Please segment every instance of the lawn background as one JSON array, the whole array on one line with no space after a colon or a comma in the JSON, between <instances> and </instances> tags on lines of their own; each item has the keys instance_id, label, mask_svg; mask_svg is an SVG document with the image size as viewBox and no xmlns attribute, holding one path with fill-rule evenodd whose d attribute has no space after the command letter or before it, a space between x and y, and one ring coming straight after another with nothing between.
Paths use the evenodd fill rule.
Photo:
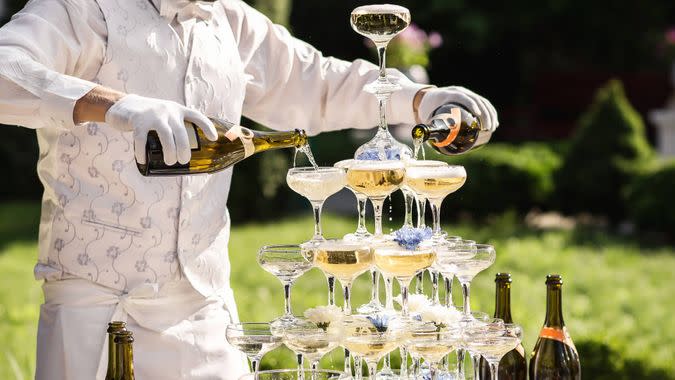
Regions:
<instances>
[{"instance_id":1,"label":"lawn background","mask_svg":"<svg viewBox=\"0 0 675 380\"><path fill-rule=\"evenodd\" d=\"M618 379L621 372L637 379L675 379L674 353L675 327L672 321L675 304L672 295L675 290L672 272L675 267L675 248L666 246L653 246L592 229L538 231L528 228L512 213L482 223L445 225L452 233L496 245L498 255L495 265L477 276L472 286L472 308L493 313L494 276L499 270L513 274L512 305L514 318L526 328L525 348L531 350L544 317L545 305L544 275L554 272L561 273L565 281L563 302L566 322L575 342L582 353L582 366L585 376L607 366L607 379ZM42 296L39 283L33 280L32 271L37 251L35 240L40 206L33 203L13 203L0 206L0 349L0 379L28 379L33 377L36 327ZM279 315L283 309L281 284L257 266L255 256L259 246L272 243L296 243L310 238L313 222L308 214L282 220L276 223L249 224L233 228L230 245L232 265L232 283L238 303L241 319L247 321L267 321ZM326 302L325 279L317 270L313 270L298 280L293 290L293 307L297 312ZM352 230L355 223L354 219L325 214L324 229L327 236L339 236ZM267 355L263 361L263 367L293 366L293 356L283 347ZM369 294L368 276L364 275L354 285L353 305L358 305L367 301ZM322 364L339 363L338 351Z\"/></svg>"}]
</instances>

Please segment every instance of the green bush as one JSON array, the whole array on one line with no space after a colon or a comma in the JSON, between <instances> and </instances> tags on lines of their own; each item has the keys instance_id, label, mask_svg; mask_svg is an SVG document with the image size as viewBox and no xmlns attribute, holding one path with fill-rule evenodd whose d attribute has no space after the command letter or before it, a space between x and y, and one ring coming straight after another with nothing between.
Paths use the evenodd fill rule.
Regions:
<instances>
[{"instance_id":1,"label":"green bush","mask_svg":"<svg viewBox=\"0 0 675 380\"><path fill-rule=\"evenodd\" d=\"M641 227L661 231L669 232L675 235L675 202L673 202L673 191L675 191L675 161L670 161L653 170L650 170L636 177L626 191L627 206L629 215L635 223Z\"/></svg>"},{"instance_id":2,"label":"green bush","mask_svg":"<svg viewBox=\"0 0 675 380\"><path fill-rule=\"evenodd\" d=\"M653 152L646 139L644 124L640 116L629 103L624 92L621 82L612 80L597 92L595 100L587 112L581 118L579 127L574 135L561 167L555 178L559 207L566 212L587 212L609 216L614 222L625 216L625 205L621 194L625 187L640 170L642 166L649 162Z\"/></svg>"},{"instance_id":3,"label":"green bush","mask_svg":"<svg viewBox=\"0 0 675 380\"><path fill-rule=\"evenodd\" d=\"M585 340L576 344L580 358L583 377L595 380L630 380L634 379L649 380L658 380L673 379L673 376L664 369L652 368L647 364L636 359L626 358L619 352L610 346L604 343L592 340Z\"/></svg>"},{"instance_id":4,"label":"green bush","mask_svg":"<svg viewBox=\"0 0 675 380\"><path fill-rule=\"evenodd\" d=\"M511 209L525 212L534 207L548 208L554 189L553 174L560 166L561 160L552 145L543 143L528 143L516 145L503 143L492 143L474 152L463 155L451 157L442 156L429 148L426 153L426 159L444 160L449 163L466 166L467 180L464 186L454 194L450 195L444 203L443 214L454 215L459 208L477 216L482 216Z\"/></svg>"}]
</instances>

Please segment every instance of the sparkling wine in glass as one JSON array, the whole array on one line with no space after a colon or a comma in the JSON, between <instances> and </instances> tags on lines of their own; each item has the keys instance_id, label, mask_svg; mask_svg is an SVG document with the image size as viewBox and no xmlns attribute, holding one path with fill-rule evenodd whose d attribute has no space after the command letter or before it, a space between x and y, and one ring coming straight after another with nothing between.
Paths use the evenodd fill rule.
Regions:
<instances>
[{"instance_id":1,"label":"sparkling wine in glass","mask_svg":"<svg viewBox=\"0 0 675 380\"><path fill-rule=\"evenodd\" d=\"M283 329L292 326L297 322L297 318L293 315L291 307L291 289L294 281L314 266L308 258L304 250L298 245L269 245L260 248L257 258L258 262L262 268L276 277L282 284L284 288L284 306L285 311L284 315L278 318L271 323L272 328L277 329Z\"/></svg>"},{"instance_id":2,"label":"sparkling wine in glass","mask_svg":"<svg viewBox=\"0 0 675 380\"><path fill-rule=\"evenodd\" d=\"M438 379L439 365L441 361L461 344L462 336L460 329L456 326L449 326L442 328L437 328L433 323L431 327L428 324L415 328L411 331L405 344L408 351L416 362L423 358L429 366L430 375L431 379Z\"/></svg>"},{"instance_id":3,"label":"sparkling wine in glass","mask_svg":"<svg viewBox=\"0 0 675 380\"><path fill-rule=\"evenodd\" d=\"M352 378L351 375L343 372L328 370L318 370L304 369L300 370L296 369L283 369L279 370L268 370L255 373L246 374L239 378L239 380L303 380L307 379L318 380L348 380Z\"/></svg>"},{"instance_id":4,"label":"sparkling wine in glass","mask_svg":"<svg viewBox=\"0 0 675 380\"><path fill-rule=\"evenodd\" d=\"M303 321L283 331L283 341L286 346L297 354L302 356L310 361L311 369L318 370L320 359L338 346L341 338L341 329L333 324L325 329L320 327L313 323L303 320Z\"/></svg>"},{"instance_id":5,"label":"sparkling wine in glass","mask_svg":"<svg viewBox=\"0 0 675 380\"><path fill-rule=\"evenodd\" d=\"M405 166L403 162L395 160L377 161L357 161L347 169L347 184L356 191L365 194L370 199L374 206L375 222L375 234L374 239L383 240L382 225L382 211L384 201L391 193L399 188L404 181L405 173Z\"/></svg>"},{"instance_id":6,"label":"sparkling wine in glass","mask_svg":"<svg viewBox=\"0 0 675 380\"><path fill-rule=\"evenodd\" d=\"M365 360L368 367L369 378L374 379L377 372L377 364L380 359L400 345L405 337L405 332L403 324L390 321L387 319L378 319L371 316L355 315L346 318L344 322L344 333L342 345L355 355L354 356Z\"/></svg>"},{"instance_id":7,"label":"sparkling wine in glass","mask_svg":"<svg viewBox=\"0 0 675 380\"><path fill-rule=\"evenodd\" d=\"M435 164L425 166L420 164L406 169L406 185L410 188L420 197L428 200L432 207L433 225L433 239L437 242L441 242L444 236L440 224L440 215L441 205L445 197L461 188L467 179L466 171L463 166L454 165L444 166L439 166Z\"/></svg>"},{"instance_id":8,"label":"sparkling wine in glass","mask_svg":"<svg viewBox=\"0 0 675 380\"><path fill-rule=\"evenodd\" d=\"M522 329L519 325L513 324L505 324L502 320L501 324L497 324L497 326L493 326L489 324L485 331L480 331L475 334L467 333L466 342L469 350L484 357L490 367L491 380L498 380L498 368L501 358L519 345L522 339Z\"/></svg>"},{"instance_id":9,"label":"sparkling wine in glass","mask_svg":"<svg viewBox=\"0 0 675 380\"><path fill-rule=\"evenodd\" d=\"M365 221L367 195L359 192L350 187L348 183L346 183L346 187L355 195L357 202L357 209L358 217L357 228L355 232L345 235L344 238L348 240L365 240L371 237L373 235L368 232ZM356 161L352 159L340 160L334 164L334 167L341 168L347 171L349 167Z\"/></svg>"},{"instance_id":10,"label":"sparkling wine in glass","mask_svg":"<svg viewBox=\"0 0 675 380\"><path fill-rule=\"evenodd\" d=\"M299 167L290 169L287 174L286 180L288 185L292 190L308 199L313 208L315 224L314 235L310 241L317 242L324 240L322 235L320 215L323 204L328 197L336 193L344 187L346 174L344 168L328 167Z\"/></svg>"},{"instance_id":11,"label":"sparkling wine in glass","mask_svg":"<svg viewBox=\"0 0 675 380\"><path fill-rule=\"evenodd\" d=\"M430 244L421 244L413 251L394 243L374 246L374 260L375 264L385 277L394 278L398 280L401 289L402 301L402 314L403 318L409 318L408 303L408 293L410 282L417 273L430 267L434 262L436 258L436 254L434 246Z\"/></svg>"},{"instance_id":12,"label":"sparkling wine in glass","mask_svg":"<svg viewBox=\"0 0 675 380\"><path fill-rule=\"evenodd\" d=\"M261 323L245 322L243 323L234 323L227 326L226 331L226 338L229 344L245 354L250 359L252 370L255 374L258 370L258 364L263 356L268 352L280 346L282 342L282 337L277 335L273 334L269 323Z\"/></svg>"},{"instance_id":13,"label":"sparkling wine in glass","mask_svg":"<svg viewBox=\"0 0 675 380\"><path fill-rule=\"evenodd\" d=\"M334 240L327 240L318 244L314 251L314 264L328 275L332 275L339 280L343 288L344 300L344 304L343 308L345 315L351 315L351 287L354 280L360 275L368 270L373 264L373 258L372 251L369 245L362 242L339 239Z\"/></svg>"}]
</instances>

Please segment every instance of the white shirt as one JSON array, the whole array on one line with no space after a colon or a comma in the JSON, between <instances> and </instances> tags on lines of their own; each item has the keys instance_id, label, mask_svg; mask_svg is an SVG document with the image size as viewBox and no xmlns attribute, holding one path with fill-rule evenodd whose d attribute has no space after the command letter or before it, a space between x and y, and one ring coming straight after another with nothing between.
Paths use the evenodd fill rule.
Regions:
<instances>
[{"instance_id":1,"label":"white shirt","mask_svg":"<svg viewBox=\"0 0 675 380\"><path fill-rule=\"evenodd\" d=\"M377 109L374 97L362 91L362 86L375 78L374 65L364 61L347 62L330 57L324 57L316 49L292 37L284 27L273 24L261 14L235 0L223 0L228 19L238 39L241 58L251 79L247 88L243 115L274 129L286 130L296 128L306 129L310 134L347 128L371 128L377 124ZM92 82L105 57L107 33L105 21L96 2L83 0L32 0L0 30L0 123L36 128L47 126L73 128L72 112L75 102L95 86ZM388 123L393 124L414 124L412 99L418 90L426 86L412 83L392 69L393 74L399 78L404 89L394 94L388 108ZM186 31L178 34L184 38ZM283 109L283 114L273 111ZM161 10L160 0L152 0L157 2ZM356 112L344 112L347 108Z\"/></svg>"}]
</instances>

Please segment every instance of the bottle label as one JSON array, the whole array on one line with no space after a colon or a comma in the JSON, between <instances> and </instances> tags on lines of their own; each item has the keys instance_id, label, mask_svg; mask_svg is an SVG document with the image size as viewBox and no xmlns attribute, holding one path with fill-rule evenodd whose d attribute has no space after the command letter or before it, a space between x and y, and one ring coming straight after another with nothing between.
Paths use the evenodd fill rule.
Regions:
<instances>
[{"instance_id":1,"label":"bottle label","mask_svg":"<svg viewBox=\"0 0 675 380\"><path fill-rule=\"evenodd\" d=\"M454 140L457 136L459 132L461 123L461 111L458 107L454 107L450 109L450 113L443 113L435 115L433 118L442 120L444 124L448 127L449 133L443 141L437 142L432 142L434 146L440 147L444 147L450 145Z\"/></svg>"},{"instance_id":2,"label":"bottle label","mask_svg":"<svg viewBox=\"0 0 675 380\"><path fill-rule=\"evenodd\" d=\"M244 149L244 158L251 156L255 151L255 147L253 141L253 132L249 129L241 126L235 125L228 130L225 135L230 141L234 141L238 139L242 142Z\"/></svg>"},{"instance_id":3,"label":"bottle label","mask_svg":"<svg viewBox=\"0 0 675 380\"><path fill-rule=\"evenodd\" d=\"M543 327L540 332L539 337L542 338L550 339L558 341L571 347L576 351L574 344L566 328L564 326L562 329L549 327Z\"/></svg>"}]
</instances>

